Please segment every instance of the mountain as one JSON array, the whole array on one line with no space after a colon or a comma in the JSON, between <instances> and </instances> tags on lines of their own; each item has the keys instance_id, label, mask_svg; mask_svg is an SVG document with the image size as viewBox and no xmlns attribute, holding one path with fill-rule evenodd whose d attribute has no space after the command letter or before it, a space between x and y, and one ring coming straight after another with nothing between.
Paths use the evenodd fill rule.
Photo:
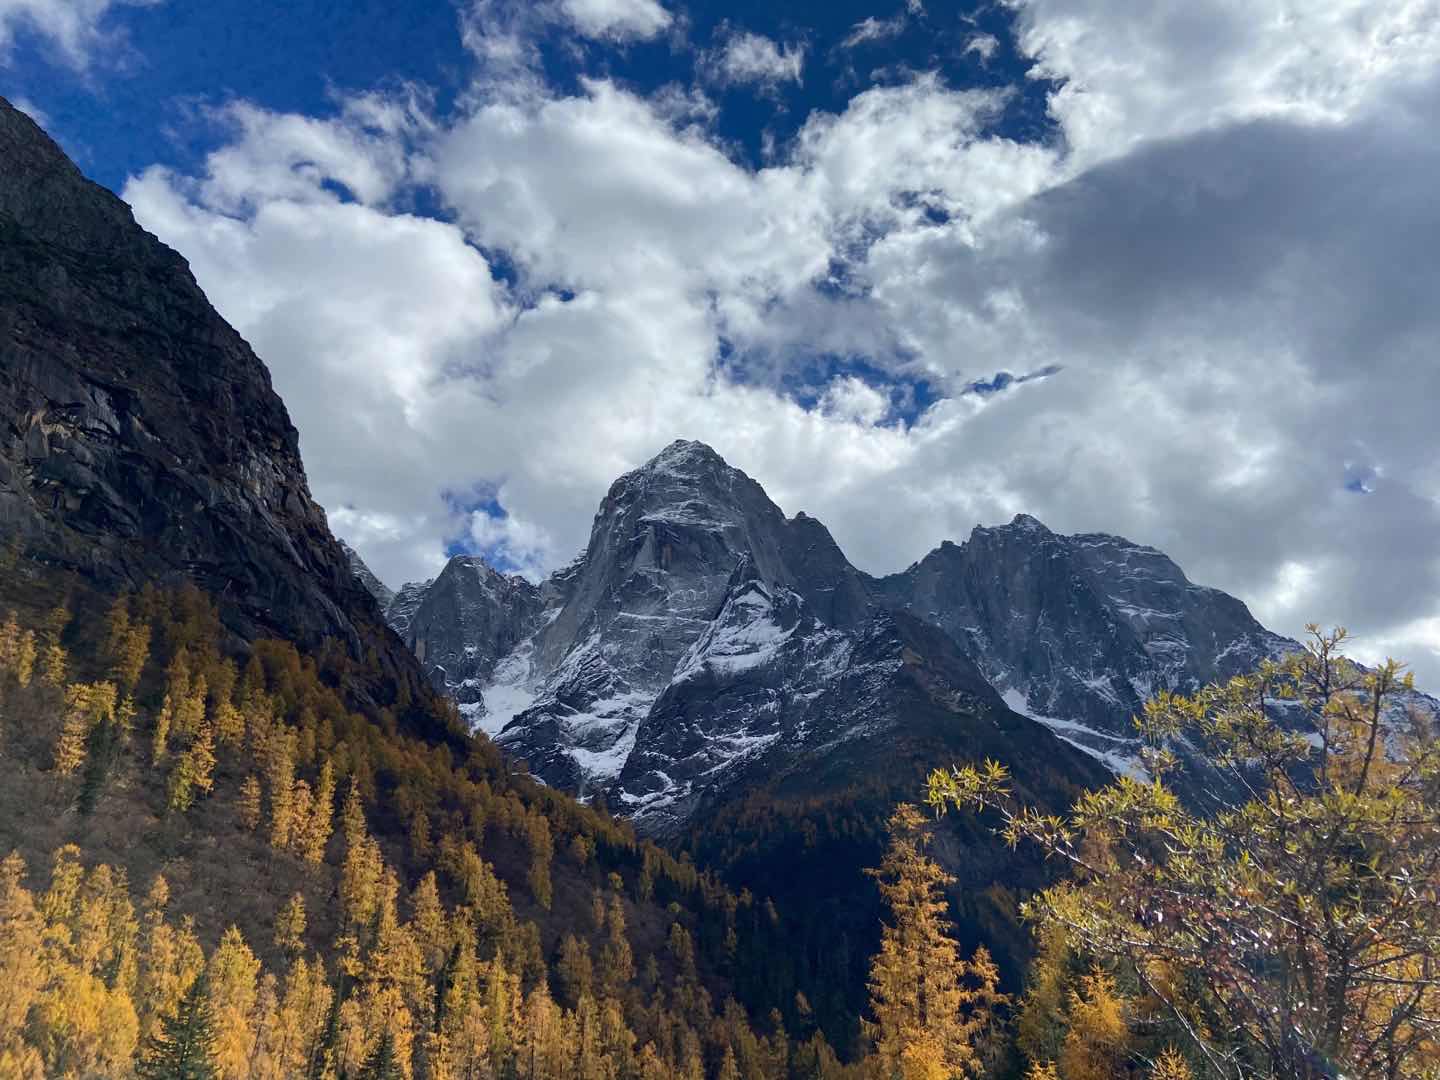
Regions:
<instances>
[{"instance_id":1,"label":"mountain","mask_svg":"<svg viewBox=\"0 0 1440 1080\"><path fill-rule=\"evenodd\" d=\"M431 584L414 594L419 599L411 608L409 595L391 608L396 612L394 626L404 619L402 637L415 652L433 686L450 696L474 724L485 714L481 690L492 682L497 662L509 654L533 632L541 607L540 591L522 577L501 575L476 557L461 556L451 559Z\"/></svg>"},{"instance_id":2,"label":"mountain","mask_svg":"<svg viewBox=\"0 0 1440 1080\"><path fill-rule=\"evenodd\" d=\"M613 484L598 508L585 552L538 586L496 574L472 556L454 557L414 609L404 635L462 692L476 724L545 784L603 800L642 831L725 873L732 887L776 898L778 934L795 945L777 959L807 991L818 1022L834 1043L852 1045L863 1000L864 972L880 917L878 893L862 870L879 862L885 822L896 802L916 799L928 769L951 761L996 757L1012 766L1018 790L1056 811L1109 775L1093 758L1007 706L972 659L944 631L878 599L876 583L850 565L823 524L803 514L787 518L757 483L700 442L678 441ZM1053 871L1025 853L1009 852L986 831L963 823L946 825L940 851L961 881L955 899L970 942L986 941L1011 977L1021 969L1027 946L1009 891L1041 887Z\"/></svg>"},{"instance_id":3,"label":"mountain","mask_svg":"<svg viewBox=\"0 0 1440 1080\"><path fill-rule=\"evenodd\" d=\"M875 582L879 600L940 627L962 646L1012 707L1038 719L1118 772L1138 769L1132 719L1157 690L1186 691L1254 669L1262 659L1275 657L1299 646L1259 625L1241 601L1218 590L1192 584L1175 563L1158 550L1105 534L1059 535L1024 513L1005 526L975 529L963 545L946 542L905 571Z\"/></svg>"},{"instance_id":4,"label":"mountain","mask_svg":"<svg viewBox=\"0 0 1440 1080\"><path fill-rule=\"evenodd\" d=\"M1013 714L955 642L899 610L875 602L876 584L849 564L823 524L803 514L788 519L757 483L700 442L676 441L645 465L616 480L599 507L585 553L540 586L496 573L474 556L455 556L413 609L403 632L438 687L453 695L470 718L549 784L581 793L601 792L648 833L675 835L701 806L747 786L746 778L825 768L834 750L852 743L836 760L893 739L923 702L946 701L945 711L962 727L978 712L997 718L984 726L1068 754L1043 728Z\"/></svg>"},{"instance_id":5,"label":"mountain","mask_svg":"<svg viewBox=\"0 0 1440 1080\"><path fill-rule=\"evenodd\" d=\"M738 564L747 558L762 579L792 588L800 599L814 599L837 625L851 625L865 610L863 587L822 529L819 536L808 520L788 521L759 485L699 442L675 442L645 466L617 479L599 506L586 552L543 587L544 609L535 632L504 664L502 682L489 692L493 705L485 727L547 782L583 792L615 781L628 758L650 707L671 683L680 663L722 607ZM828 540L836 559L815 558Z\"/></svg>"},{"instance_id":6,"label":"mountain","mask_svg":"<svg viewBox=\"0 0 1440 1080\"><path fill-rule=\"evenodd\" d=\"M1131 719L1158 689L1189 691L1299 647L1262 627L1235 597L1192 583L1164 553L1107 534L1059 535L1028 515L939 547L903 572L875 579L852 567L824 525L803 513L788 518L756 482L701 443L681 440L614 482L599 506L585 551L538 586L495 573L473 556L459 557L391 619L426 662L435 686L454 695L472 722L546 784L603 801L645 833L723 873L730 886L774 898L795 981L814 987L813 1014L832 1042L851 1042L880 912L874 888L862 872L882 855L885 821L896 802L917 800L929 768L990 757L1006 764L1023 799L1054 813L1119 772L1143 776ZM954 815L937 828L934 850L953 877L952 909L967 945L984 943L1011 975L1023 967L1031 942L1015 916L1019 897L1052 881L1057 868L1006 847L975 820ZM1182 739L1191 799L1219 790L1210 764Z\"/></svg>"},{"instance_id":7,"label":"mountain","mask_svg":"<svg viewBox=\"0 0 1440 1080\"><path fill-rule=\"evenodd\" d=\"M869 741L905 728L913 706L895 679L918 656L945 675L927 675L965 706L1028 719L1112 772L1141 773L1131 719L1157 689L1192 690L1299 646L1261 626L1235 597L1192 583L1164 553L1110 535L1058 535L1027 514L996 528L977 527L963 544L944 543L904 572L876 579L852 567L823 524L802 513L788 519L756 482L698 442L678 441L614 483L599 507L585 552L538 587L496 573L472 556L457 557L404 615L392 607L392 621L425 660L436 687L455 696L471 719L548 783L580 793L600 792L648 833L675 836L698 811L791 770L823 776L829 757L857 757ZM1022 743L1045 740L1023 724L1010 734ZM918 623L940 631L917 648Z\"/></svg>"},{"instance_id":8,"label":"mountain","mask_svg":"<svg viewBox=\"0 0 1440 1080\"><path fill-rule=\"evenodd\" d=\"M404 639L416 611L424 600L425 594L435 579L430 579L425 581L406 583L396 592L385 610L385 617L388 624Z\"/></svg>"},{"instance_id":9,"label":"mountain","mask_svg":"<svg viewBox=\"0 0 1440 1080\"><path fill-rule=\"evenodd\" d=\"M353 574L374 599L382 612L388 614L388 610L395 599L396 593L377 577L364 562L360 555L341 538L337 541L348 562Z\"/></svg>"},{"instance_id":10,"label":"mountain","mask_svg":"<svg viewBox=\"0 0 1440 1080\"><path fill-rule=\"evenodd\" d=\"M353 658L375 653L380 675L364 693L391 701L402 685L413 699L424 685L412 656L386 627L376 601L359 582L308 489L296 432L261 360L208 303L183 258L140 227L123 201L86 179L30 118L0 98L0 524L16 558L9 600L21 603L59 577L103 591L190 582L218 598L225 627L240 642L275 635L314 649L335 638Z\"/></svg>"}]
</instances>

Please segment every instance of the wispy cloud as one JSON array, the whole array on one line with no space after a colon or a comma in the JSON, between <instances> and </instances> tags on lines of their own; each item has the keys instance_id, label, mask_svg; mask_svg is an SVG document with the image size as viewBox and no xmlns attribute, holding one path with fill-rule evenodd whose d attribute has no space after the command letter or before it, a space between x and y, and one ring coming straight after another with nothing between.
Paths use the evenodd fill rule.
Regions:
<instances>
[{"instance_id":1,"label":"wispy cloud","mask_svg":"<svg viewBox=\"0 0 1440 1080\"><path fill-rule=\"evenodd\" d=\"M120 34L112 24L115 9L127 6L146 6L163 0L0 0L0 64L7 62L18 36L29 32L50 43L64 62L76 69L88 68L101 46L113 46Z\"/></svg>"}]
</instances>

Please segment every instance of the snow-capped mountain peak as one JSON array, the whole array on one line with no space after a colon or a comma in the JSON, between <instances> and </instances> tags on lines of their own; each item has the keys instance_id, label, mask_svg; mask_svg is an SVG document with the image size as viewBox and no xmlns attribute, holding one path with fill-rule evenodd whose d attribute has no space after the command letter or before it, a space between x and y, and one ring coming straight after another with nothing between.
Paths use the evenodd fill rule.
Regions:
<instances>
[{"instance_id":1,"label":"snow-capped mountain peak","mask_svg":"<svg viewBox=\"0 0 1440 1080\"><path fill-rule=\"evenodd\" d=\"M600 790L649 832L675 831L700 810L752 784L794 774L814 779L874 767L920 736L1057 767L1076 780L1138 768L1131 718L1158 689L1190 690L1297 647L1259 624L1238 599L1192 583L1163 552L1107 534L1060 535L1026 513L996 527L977 526L961 544L946 541L904 572L876 580L853 568L822 522L802 513L788 519L758 484L702 443L680 440L614 482L598 508L585 553L538 586L496 572L475 556L457 556L429 586L404 588L390 603L390 616L440 688L454 696L467 716L548 783L585 793Z\"/></svg>"}]
</instances>

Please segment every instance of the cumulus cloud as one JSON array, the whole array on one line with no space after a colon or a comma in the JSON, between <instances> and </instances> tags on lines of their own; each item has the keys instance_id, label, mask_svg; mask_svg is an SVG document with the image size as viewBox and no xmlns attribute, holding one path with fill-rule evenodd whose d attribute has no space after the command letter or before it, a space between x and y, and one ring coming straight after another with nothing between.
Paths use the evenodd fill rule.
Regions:
<instances>
[{"instance_id":1,"label":"cumulus cloud","mask_svg":"<svg viewBox=\"0 0 1440 1080\"><path fill-rule=\"evenodd\" d=\"M784 82L801 82L806 49L803 43L780 44L765 36L746 31L733 31L704 64L713 78L720 83L736 85L750 84L773 88Z\"/></svg>"},{"instance_id":2,"label":"cumulus cloud","mask_svg":"<svg viewBox=\"0 0 1440 1080\"><path fill-rule=\"evenodd\" d=\"M555 563L552 539L544 529L508 514L498 516L481 509L471 513L468 537L474 547L484 554L493 565L505 572L519 572L537 581L543 577L543 572Z\"/></svg>"},{"instance_id":3,"label":"cumulus cloud","mask_svg":"<svg viewBox=\"0 0 1440 1080\"><path fill-rule=\"evenodd\" d=\"M89 66L97 47L115 38L106 23L114 8L127 5L134 6L161 2L161 0L0 0L0 63L4 63L11 52L17 33L29 32L48 40L70 66L81 70Z\"/></svg>"},{"instance_id":4,"label":"cumulus cloud","mask_svg":"<svg viewBox=\"0 0 1440 1080\"><path fill-rule=\"evenodd\" d=\"M1262 118L1281 118L1297 123L1344 123L1388 85L1433 76L1440 57L1440 7L1432 0L1324 0L1317 2L1270 0L1253 5L1224 2L1155 6L1143 12L1111 0L1019 0L1017 38L1021 51L1034 59L1033 75L1064 81L1049 103L1081 165L1123 152L1144 142Z\"/></svg>"},{"instance_id":5,"label":"cumulus cloud","mask_svg":"<svg viewBox=\"0 0 1440 1080\"><path fill-rule=\"evenodd\" d=\"M647 39L657 35L671 24L672 16L657 0L560 0L560 10L579 32L591 38L632 39Z\"/></svg>"},{"instance_id":6,"label":"cumulus cloud","mask_svg":"<svg viewBox=\"0 0 1440 1080\"><path fill-rule=\"evenodd\" d=\"M150 169L126 187L143 223L185 253L217 305L258 347L295 416L316 494L378 572L393 582L434 573L446 541L462 535L530 571L561 562L580 547L607 482L677 436L703 438L759 479L785 508L819 515L862 567L897 570L942 539L1026 510L1058 529L1114 531L1168 550L1197 581L1237 592L1274 628L1295 634L1308 618L1349 622L1363 645L1408 654L1440 685L1440 454L1429 434L1440 385L1435 147L1427 128L1440 102L1433 9L1417 2L1235 5L1209 0L1145 16L1100 0L1026 0L1015 7L1019 46L1053 90L1054 143L1021 143L993 133L1007 91L953 89L931 75L858 93L838 114L815 113L765 169L738 164L690 110L598 78L567 95L532 80L522 94L480 82L457 116L434 122L412 103L374 99L324 120L236 110L232 138L196 177ZM443 493L484 487L502 512L458 513ZM901 419L895 389L924 385L938 401ZM444 222L405 212L417 186L449 208ZM503 252L515 282L497 282L483 252ZM864 357L866 366L825 363L825 357Z\"/></svg>"}]
</instances>

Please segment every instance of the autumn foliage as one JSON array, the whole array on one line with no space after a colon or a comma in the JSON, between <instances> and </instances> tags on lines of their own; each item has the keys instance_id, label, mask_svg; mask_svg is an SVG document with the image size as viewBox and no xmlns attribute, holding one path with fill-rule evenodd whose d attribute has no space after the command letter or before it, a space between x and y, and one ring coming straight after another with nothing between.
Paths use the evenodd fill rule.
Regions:
<instances>
[{"instance_id":1,"label":"autumn foliage","mask_svg":"<svg viewBox=\"0 0 1440 1080\"><path fill-rule=\"evenodd\" d=\"M1067 817L1046 816L1013 802L1002 765L964 766L931 776L931 803L994 815L1011 843L1035 843L1073 868L1070 879L1036 897L1026 908L1048 939L1020 1022L1029 1052L1042 1070L1054 1062L1064 1080L1114 1074L1149 1058L1157 1074L1176 1075L1181 1051L1198 1076L1419 1079L1440 1075L1440 749L1427 710L1410 707L1411 680L1393 660L1367 671L1342 656L1343 631L1325 634L1313 627L1309 648L1191 697L1162 693L1147 705L1142 724L1153 782L1124 779L1082 798ZM1183 739L1200 745L1223 772L1233 795L1213 794L1214 806L1188 807L1166 783L1180 763L1172 748Z\"/></svg>"}]
</instances>

